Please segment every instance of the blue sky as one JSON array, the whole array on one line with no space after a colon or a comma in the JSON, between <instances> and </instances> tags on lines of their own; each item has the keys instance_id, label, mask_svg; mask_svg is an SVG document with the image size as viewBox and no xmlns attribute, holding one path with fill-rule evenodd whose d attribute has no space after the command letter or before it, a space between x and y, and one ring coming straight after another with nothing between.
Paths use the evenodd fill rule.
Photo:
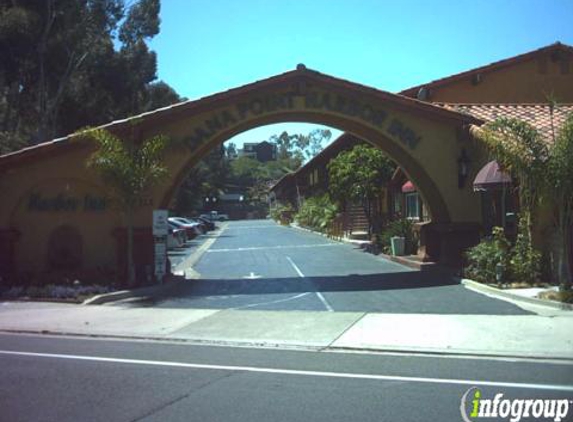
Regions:
<instances>
[{"instance_id":1,"label":"blue sky","mask_svg":"<svg viewBox=\"0 0 573 422\"><path fill-rule=\"evenodd\" d=\"M151 48L158 53L158 76L177 90L180 95L195 99L249 83L294 69L298 63L327 74L393 92L519 54L559 41L573 46L573 0L406 0L400 1L372 0L161 0L161 33L151 41ZM240 143L246 140L262 140L283 130L306 133L317 125L285 125L265 127L239 135L234 141Z\"/></svg>"}]
</instances>

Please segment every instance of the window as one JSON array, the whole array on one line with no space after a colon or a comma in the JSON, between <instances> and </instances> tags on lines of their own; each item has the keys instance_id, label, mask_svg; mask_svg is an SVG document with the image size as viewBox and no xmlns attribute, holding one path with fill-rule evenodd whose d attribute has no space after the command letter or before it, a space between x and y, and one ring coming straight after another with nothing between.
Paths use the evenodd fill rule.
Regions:
<instances>
[{"instance_id":1,"label":"window","mask_svg":"<svg viewBox=\"0 0 573 422\"><path fill-rule=\"evenodd\" d=\"M419 196L417 192L405 193L406 216L409 219L419 219L420 211Z\"/></svg>"}]
</instances>

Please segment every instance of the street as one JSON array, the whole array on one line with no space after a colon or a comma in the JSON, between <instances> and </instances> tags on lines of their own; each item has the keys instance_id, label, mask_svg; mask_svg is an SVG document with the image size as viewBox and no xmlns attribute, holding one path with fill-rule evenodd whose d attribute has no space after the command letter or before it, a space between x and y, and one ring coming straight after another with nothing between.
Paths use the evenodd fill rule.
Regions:
<instances>
[{"instance_id":1,"label":"street","mask_svg":"<svg viewBox=\"0 0 573 422\"><path fill-rule=\"evenodd\" d=\"M174 292L170 297L157 299L152 303L145 304L165 308L192 308L360 312L454 314L525 315L529 313L512 304L490 298L466 289L448 276L421 272L364 252L358 246L334 241L313 233L279 225L269 220L231 221L194 267L199 274L199 279ZM180 263L183 259L177 254L174 263Z\"/></svg>"},{"instance_id":2,"label":"street","mask_svg":"<svg viewBox=\"0 0 573 422\"><path fill-rule=\"evenodd\" d=\"M569 315L557 311L545 318L508 302L473 292L447 276L417 271L362 251L354 245L336 242L310 232L280 226L270 221L244 221L225 224L223 229L197 239L171 255L173 267L186 274L195 274L196 279L181 280L159 294L138 296L100 306L47 303L3 302L0 307L0 422L35 421L233 421L249 422L306 420L319 421L465 421L476 390L484 400L502 397L509 403L544 399L556 404L553 420L573 420L573 366ZM536 420L520 414L518 421Z\"/></svg>"},{"instance_id":3,"label":"street","mask_svg":"<svg viewBox=\"0 0 573 422\"><path fill-rule=\"evenodd\" d=\"M507 399L571 399L573 395L573 370L571 363L512 359L455 358L443 356L419 356L404 354L374 354L296 351L186 345L135 341L83 339L63 337L0 335L2 376L0 380L0 420L8 422L29 421L242 421L246 422L310 420L315 421L461 421L460 406L462 396L470 387L478 387L485 399L501 392Z\"/></svg>"}]
</instances>

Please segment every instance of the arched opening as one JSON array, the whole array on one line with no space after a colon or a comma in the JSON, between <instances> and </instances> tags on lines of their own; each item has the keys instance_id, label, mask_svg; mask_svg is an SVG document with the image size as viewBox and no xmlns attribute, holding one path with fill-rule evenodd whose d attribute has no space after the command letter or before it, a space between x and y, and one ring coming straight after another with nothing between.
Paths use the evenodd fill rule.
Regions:
<instances>
[{"instance_id":1,"label":"arched opening","mask_svg":"<svg viewBox=\"0 0 573 422\"><path fill-rule=\"evenodd\" d=\"M169 207L173 200L175 194L183 181L192 168L212 149L239 134L261 126L286 122L298 122L311 123L331 127L345 133L349 133L379 148L401 167L404 172L419 189L420 194L427 205L431 221L437 223L447 223L451 221L449 211L443 198L437 186L422 164L418 162L394 141L368 126L352 120L326 114L315 115L314 113L278 113L271 116L263 116L238 125L233 128L218 134L196 150L188 159L181 169L175 174L170 185L161 201L161 207Z\"/></svg>"}]
</instances>

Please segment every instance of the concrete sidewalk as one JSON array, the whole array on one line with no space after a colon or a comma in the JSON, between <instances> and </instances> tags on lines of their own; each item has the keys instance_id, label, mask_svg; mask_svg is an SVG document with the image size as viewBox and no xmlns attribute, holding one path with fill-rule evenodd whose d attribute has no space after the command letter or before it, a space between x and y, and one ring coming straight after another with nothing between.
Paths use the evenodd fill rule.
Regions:
<instances>
[{"instance_id":1,"label":"concrete sidewalk","mask_svg":"<svg viewBox=\"0 0 573 422\"><path fill-rule=\"evenodd\" d=\"M172 340L219 344L254 346L383 351L401 351L423 353L465 354L491 356L573 359L573 315L569 312L555 312L548 316L530 315L520 316L393 314L330 312L219 310L211 309L164 309L122 306L89 306L40 303L0 302L0 331L67 334Z\"/></svg>"}]
</instances>

